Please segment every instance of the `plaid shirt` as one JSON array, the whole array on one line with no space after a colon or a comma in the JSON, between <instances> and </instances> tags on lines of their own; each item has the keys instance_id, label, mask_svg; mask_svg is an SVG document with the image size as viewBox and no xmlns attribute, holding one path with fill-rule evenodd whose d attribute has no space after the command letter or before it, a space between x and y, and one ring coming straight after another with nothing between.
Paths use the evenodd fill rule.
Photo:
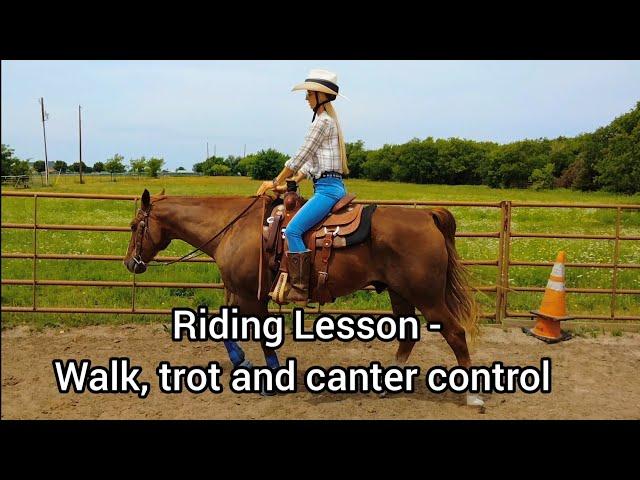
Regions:
<instances>
[{"instance_id":1,"label":"plaid shirt","mask_svg":"<svg viewBox=\"0 0 640 480\"><path fill-rule=\"evenodd\" d=\"M323 111L311 125L309 130L305 138L305 142L295 155L285 162L285 166L296 172L299 170L305 174L308 178L319 178L321 174L326 171L333 171L342 173L342 165L341 161L337 126L333 118Z\"/></svg>"}]
</instances>

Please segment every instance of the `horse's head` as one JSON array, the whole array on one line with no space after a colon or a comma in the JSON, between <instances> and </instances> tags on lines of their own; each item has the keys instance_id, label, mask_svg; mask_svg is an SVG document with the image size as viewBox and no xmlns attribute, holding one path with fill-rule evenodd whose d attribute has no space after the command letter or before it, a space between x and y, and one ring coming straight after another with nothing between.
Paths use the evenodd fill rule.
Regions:
<instances>
[{"instance_id":1,"label":"horse's head","mask_svg":"<svg viewBox=\"0 0 640 480\"><path fill-rule=\"evenodd\" d=\"M157 217L153 212L153 204L149 192L145 189L141 198L141 207L130 224L132 232L127 252L123 262L129 271L133 273L140 274L146 271L148 262L154 258L158 252L166 248L172 240L164 230Z\"/></svg>"}]
</instances>

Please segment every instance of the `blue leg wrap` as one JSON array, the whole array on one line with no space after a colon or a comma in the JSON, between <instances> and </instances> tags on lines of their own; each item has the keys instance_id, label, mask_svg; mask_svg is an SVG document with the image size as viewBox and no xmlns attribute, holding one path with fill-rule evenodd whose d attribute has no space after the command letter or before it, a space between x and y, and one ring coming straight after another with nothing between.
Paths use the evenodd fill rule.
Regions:
<instances>
[{"instance_id":1,"label":"blue leg wrap","mask_svg":"<svg viewBox=\"0 0 640 480\"><path fill-rule=\"evenodd\" d=\"M269 368L274 369L279 367L280 366L278 358L276 353L275 353L268 355L266 358L266 363Z\"/></svg>"},{"instance_id":2,"label":"blue leg wrap","mask_svg":"<svg viewBox=\"0 0 640 480\"><path fill-rule=\"evenodd\" d=\"M230 340L224 340L224 344L227 350L230 359L235 368L239 365L244 362L245 358L244 352L240 346L235 342Z\"/></svg>"}]
</instances>

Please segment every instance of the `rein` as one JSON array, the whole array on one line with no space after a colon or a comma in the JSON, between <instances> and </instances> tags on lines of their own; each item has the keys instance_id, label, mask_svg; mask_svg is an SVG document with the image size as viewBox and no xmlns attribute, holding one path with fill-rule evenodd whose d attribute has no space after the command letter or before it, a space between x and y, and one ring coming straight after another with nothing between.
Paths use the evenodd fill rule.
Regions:
<instances>
[{"instance_id":1,"label":"rein","mask_svg":"<svg viewBox=\"0 0 640 480\"><path fill-rule=\"evenodd\" d=\"M177 259L169 262L152 264L147 264L141 259L142 241L142 237L148 232L148 228L147 224L150 211L143 211L144 218L140 223L142 227L136 235L136 243L135 248L136 255L132 258L136 263L145 266L153 267L166 266L200 256L206 253L202 249L225 232L241 217L256 203L258 199L263 198L263 196L257 196L242 212L235 217L215 235L197 248ZM201 254L193 255L200 250Z\"/></svg>"}]
</instances>

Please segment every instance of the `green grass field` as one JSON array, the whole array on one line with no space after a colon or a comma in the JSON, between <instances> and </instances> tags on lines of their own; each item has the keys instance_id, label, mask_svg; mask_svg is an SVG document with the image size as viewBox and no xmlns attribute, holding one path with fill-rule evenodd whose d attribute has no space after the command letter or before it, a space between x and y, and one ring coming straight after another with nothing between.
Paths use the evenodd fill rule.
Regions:
<instances>
[{"instance_id":1,"label":"green grass field","mask_svg":"<svg viewBox=\"0 0 640 480\"><path fill-rule=\"evenodd\" d=\"M490 189L484 186L457 186L425 185L347 180L347 189L363 200L472 201L492 201L509 200L541 202L640 204L640 195L624 196L599 192L586 193L564 190L542 191ZM76 177L52 178L53 187L42 187L38 178L29 191L94 193L139 195L146 187L154 194L165 188L168 195L253 195L260 182L242 177L205 177L119 178L113 183L106 177L88 177L82 186ZM522 232L615 234L615 209L513 208L512 231ZM88 200L40 198L38 202L38 223L62 223L127 226L134 214L132 201ZM614 242L606 240L534 239L512 239L510 260L553 261L558 250L566 250L569 262L613 262ZM127 247L129 232L38 231L38 253L95 254L123 255ZM127 288L40 286L37 291L38 306L128 308L131 304L131 290ZM38 279L111 280L131 280L132 276L120 262L52 260L38 260L37 265ZM139 288L136 294L136 306L140 308L166 308L207 304L212 311L222 303L222 291L216 290ZM23 323L39 326L48 325L168 321L162 316L3 313L2 327ZM183 264L151 269L137 279L142 281L197 282L220 282L219 274L214 264ZM488 207L450 207L457 220L459 232L486 232L499 230L499 209ZM567 286L583 288L612 288L612 269L567 268ZM610 315L611 297L603 294L568 294L569 314ZM498 255L498 240L457 238L457 247L463 260L496 260ZM29 223L33 221L33 198L2 197L2 222ZM368 309L390 309L388 294L357 292L336 302L335 308ZM510 286L545 286L551 269L544 267L510 267ZM33 252L33 232L28 230L2 229L2 252ZM31 306L32 286L2 285L2 306ZM34 262L30 259L2 259L2 278L31 279ZM542 293L510 293L508 297L509 311L527 311L539 307ZM620 315L640 315L640 295L617 295L615 312ZM640 235L640 210L623 210L621 235ZM620 263L640 263L640 241L620 241ZM497 277L497 267L471 267L473 285L494 285ZM618 289L640 289L640 269L619 269ZM477 298L484 312L494 312L495 294L478 293ZM182 255L193 248L182 242L173 242L162 255ZM301 191L304 196L310 196L312 189L310 182L303 182Z\"/></svg>"}]
</instances>

